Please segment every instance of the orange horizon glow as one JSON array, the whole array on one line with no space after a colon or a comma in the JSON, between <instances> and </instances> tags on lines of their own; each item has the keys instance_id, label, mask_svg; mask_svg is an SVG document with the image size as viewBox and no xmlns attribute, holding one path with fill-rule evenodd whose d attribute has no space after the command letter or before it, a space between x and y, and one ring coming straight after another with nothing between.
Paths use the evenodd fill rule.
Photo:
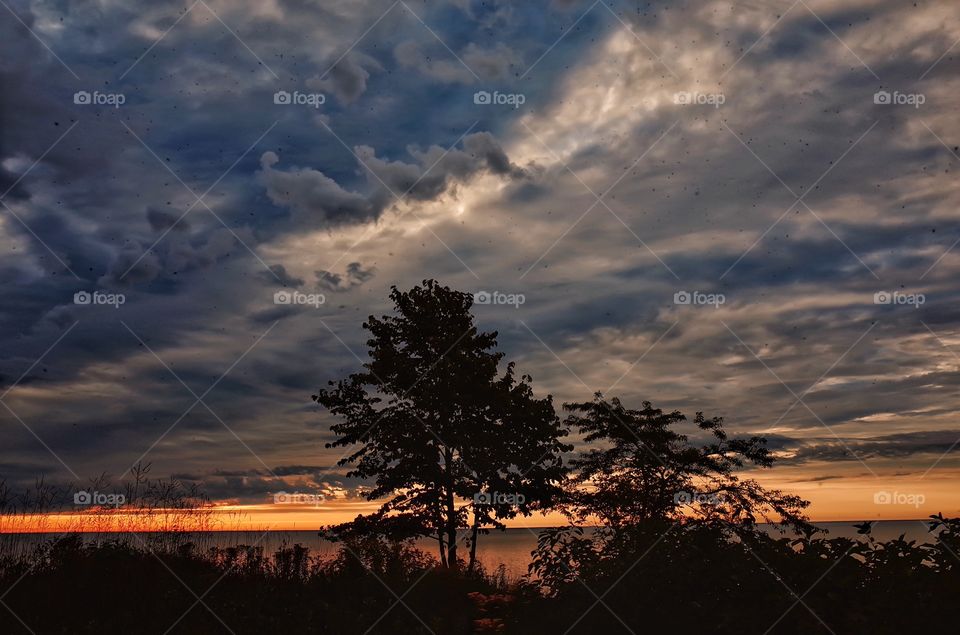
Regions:
<instances>
[{"instance_id":1,"label":"orange horizon glow","mask_svg":"<svg viewBox=\"0 0 960 635\"><path fill-rule=\"evenodd\" d=\"M200 531L318 531L321 527L352 521L359 515L374 513L382 502L347 496L342 492L322 499L319 504L270 502L253 504L229 500L217 501L210 506L187 510L177 509L96 508L34 514L0 515L0 534L27 533L96 533ZM805 512L812 522L915 521L940 513L947 517L960 517L960 496L955 486L959 471L955 467L928 478L915 472L912 476L898 474L891 465L884 466L879 475L839 473L826 464L804 466L782 465L773 470L752 470L742 476L754 479L764 487L798 495L812 503ZM557 512L515 518L504 523L510 528L541 528L567 525L567 518ZM877 504L874 497L882 491L899 496L921 496L923 501L893 501L888 504ZM825 476L811 477L811 471ZM296 483L287 484L296 489Z\"/></svg>"},{"instance_id":2,"label":"orange horizon glow","mask_svg":"<svg viewBox=\"0 0 960 635\"><path fill-rule=\"evenodd\" d=\"M97 509L88 511L68 511L0 516L0 534L166 532L295 531L317 531L323 526L352 521L358 514L370 514L378 508L378 502L356 501L338 501L323 505L249 504L225 503L211 507L186 510ZM812 522L860 522L870 520L909 521L926 519L930 514L942 513L946 516L960 516L960 510L955 505L935 507L930 500L920 506L908 505L892 505L878 513L878 506L852 505L852 499L857 499L857 489L840 489L841 496L833 495L827 500L813 501L807 513ZM567 525L567 519L558 512L514 518L505 522L508 528L540 528ZM874 495L872 489L865 494Z\"/></svg>"}]
</instances>

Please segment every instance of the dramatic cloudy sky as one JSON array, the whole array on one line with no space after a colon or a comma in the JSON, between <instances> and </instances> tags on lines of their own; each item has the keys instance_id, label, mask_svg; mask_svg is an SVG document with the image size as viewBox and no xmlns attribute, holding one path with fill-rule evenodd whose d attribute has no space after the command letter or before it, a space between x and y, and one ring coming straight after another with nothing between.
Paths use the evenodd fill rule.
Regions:
<instances>
[{"instance_id":1,"label":"dramatic cloudy sky","mask_svg":"<svg viewBox=\"0 0 960 635\"><path fill-rule=\"evenodd\" d=\"M340 452L325 450L331 419L309 401L317 386L357 369L364 356L362 319L386 311L390 285L406 288L429 276L464 291L524 294L523 306L477 306L480 327L499 331L502 350L558 401L585 400L597 389L628 401L725 417L732 431L767 434L783 465L761 479L812 499L815 518L912 518L960 511L957 411L960 357L958 168L960 13L945 1L809 0L762 2L490 1L206 0L174 2L4 0L0 9L0 294L0 473L10 486L77 481L105 472L118 481L137 460L153 462L153 474L196 480L216 499L263 505L274 491L318 491L350 497L358 485L333 466ZM274 304L274 293L284 289L325 296L323 306ZM877 491L921 494L924 505L875 505ZM124 294L121 306L75 304L76 293ZM309 103L275 103L278 90ZM724 296L721 306L695 304L711 294ZM878 292L898 293L891 304L875 303ZM478 90L503 103L475 103Z\"/></svg>"}]
</instances>

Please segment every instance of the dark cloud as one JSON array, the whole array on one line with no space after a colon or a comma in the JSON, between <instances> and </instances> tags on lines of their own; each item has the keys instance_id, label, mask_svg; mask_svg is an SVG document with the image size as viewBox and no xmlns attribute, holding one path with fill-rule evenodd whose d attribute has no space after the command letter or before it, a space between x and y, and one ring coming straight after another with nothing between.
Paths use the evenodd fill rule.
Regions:
<instances>
[{"instance_id":1,"label":"dark cloud","mask_svg":"<svg viewBox=\"0 0 960 635\"><path fill-rule=\"evenodd\" d=\"M292 168L286 171L275 169L280 159L274 152L267 152L261 158L261 170L258 176L266 188L268 196L275 204L288 207L298 214L300 219L307 222L335 224L349 222L358 222L375 219L381 211L364 196L356 192L347 191L321 171L308 168Z\"/></svg>"},{"instance_id":2,"label":"dark cloud","mask_svg":"<svg viewBox=\"0 0 960 635\"><path fill-rule=\"evenodd\" d=\"M360 285L372 279L375 274L375 267L364 268L359 262L349 263L344 274L338 274L327 271L319 271L315 272L316 277L320 288L332 291L340 291L347 290Z\"/></svg>"},{"instance_id":3,"label":"dark cloud","mask_svg":"<svg viewBox=\"0 0 960 635\"><path fill-rule=\"evenodd\" d=\"M434 145L425 150L407 148L417 163L387 160L377 157L374 148L360 145L354 150L366 171L370 194L346 190L333 179L317 169L295 167L285 170L274 168L281 160L274 152L263 153L258 178L264 185L271 200L276 204L291 208L303 222L334 225L374 220L391 204L405 195L413 199L423 201L435 199L453 185L465 182L482 171L513 178L523 178L525 171L511 163L502 148L488 132L468 134L463 140L463 150L447 149Z\"/></svg>"},{"instance_id":4,"label":"dark cloud","mask_svg":"<svg viewBox=\"0 0 960 635\"><path fill-rule=\"evenodd\" d=\"M273 502L273 494L284 492L310 493L326 497L332 500L362 500L364 491L358 479L344 477L342 468L332 466L281 465L269 469L261 468L238 470L226 470L220 469L204 472L176 473L172 477L183 481L201 484L205 493L215 500L229 499L244 503L261 504Z\"/></svg>"},{"instance_id":5,"label":"dark cloud","mask_svg":"<svg viewBox=\"0 0 960 635\"><path fill-rule=\"evenodd\" d=\"M280 264L270 266L269 271L258 272L260 278L271 284L278 283L285 287L301 287L304 283L303 279L290 275L287 271L285 266Z\"/></svg>"},{"instance_id":6,"label":"dark cloud","mask_svg":"<svg viewBox=\"0 0 960 635\"><path fill-rule=\"evenodd\" d=\"M365 65L382 71L379 65L373 58L356 54L350 54L335 63L330 69L326 77L314 77L307 81L307 85L312 88L333 94L342 104L349 105L358 99L367 90L367 84L370 74L364 67Z\"/></svg>"},{"instance_id":7,"label":"dark cloud","mask_svg":"<svg viewBox=\"0 0 960 635\"><path fill-rule=\"evenodd\" d=\"M842 441L827 441L801 444L793 456L785 460L790 463L802 463L812 461L848 461L859 460L870 464L870 459L892 458L902 459L918 455L930 458L927 467L935 460L954 452L960 452L960 430L937 430L887 435L869 440L846 439Z\"/></svg>"},{"instance_id":8,"label":"dark cloud","mask_svg":"<svg viewBox=\"0 0 960 635\"><path fill-rule=\"evenodd\" d=\"M127 286L149 282L155 279L162 269L160 262L156 255L147 251L146 247L142 248L138 246L132 246L117 254L106 275L101 278L99 282L108 286Z\"/></svg>"},{"instance_id":9,"label":"dark cloud","mask_svg":"<svg viewBox=\"0 0 960 635\"><path fill-rule=\"evenodd\" d=\"M155 231L162 232L169 229L180 231L188 231L189 225L185 219L181 219L182 215L166 212L150 206L147 210L147 219L150 226Z\"/></svg>"},{"instance_id":10,"label":"dark cloud","mask_svg":"<svg viewBox=\"0 0 960 635\"><path fill-rule=\"evenodd\" d=\"M460 55L462 61L433 55L432 51L428 53L420 43L409 39L397 45L394 50L394 57L401 67L414 70L430 78L441 82L471 84L476 82L478 78L485 81L499 80L509 76L512 70L518 68L520 60L517 53L500 41L492 48L484 49L473 43L468 44Z\"/></svg>"},{"instance_id":11,"label":"dark cloud","mask_svg":"<svg viewBox=\"0 0 960 635\"><path fill-rule=\"evenodd\" d=\"M499 175L517 179L524 177L526 172L511 162L497 141L487 132L476 132L463 137L463 149L444 149L436 144L423 151L414 147L407 148L418 164L384 160L377 157L373 148L363 145L356 149L358 156L375 176L370 184L383 183L399 196L405 193L413 199L430 201L445 192L451 184L462 183L484 170Z\"/></svg>"}]
</instances>

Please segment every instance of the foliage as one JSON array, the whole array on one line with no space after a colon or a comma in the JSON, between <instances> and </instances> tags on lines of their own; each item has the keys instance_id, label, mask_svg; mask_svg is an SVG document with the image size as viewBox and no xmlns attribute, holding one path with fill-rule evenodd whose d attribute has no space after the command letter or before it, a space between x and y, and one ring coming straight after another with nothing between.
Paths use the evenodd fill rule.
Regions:
<instances>
[{"instance_id":1,"label":"foliage","mask_svg":"<svg viewBox=\"0 0 960 635\"><path fill-rule=\"evenodd\" d=\"M577 474L569 481L568 498L563 510L579 525L591 520L609 528L629 527L652 520L674 522L697 518L709 523L719 523L738 531L751 531L756 522L771 522L788 526L799 532L813 530L802 512L810 504L799 497L763 487L754 480L741 478L737 473L746 467L769 468L775 463L762 437L730 438L724 429L722 417L707 418L699 411L692 420L693 432L706 438L698 443L676 429L688 419L679 411L665 412L644 401L640 410L626 408L618 398L607 400L598 392L592 402L565 404L564 409L571 413L565 424L579 431L589 448L571 462Z\"/></svg>"},{"instance_id":2,"label":"foliage","mask_svg":"<svg viewBox=\"0 0 960 635\"><path fill-rule=\"evenodd\" d=\"M561 491L558 484L566 473L559 455L570 448L559 441L566 434L554 410L551 397L535 398L528 375L518 376L511 362L501 376L497 368L504 354L494 351L497 333L479 332L470 313L473 297L428 280L408 291L391 290L396 313L378 318L371 316L362 326L372 334L368 343L370 360L361 371L321 389L313 398L343 420L330 427L338 438L328 446L356 448L339 462L354 465L348 476L373 479L376 485L368 493L369 500L386 499L375 518L378 523L401 517L392 524L406 537L410 529L438 540L442 564L455 568L459 565L457 530L472 528L471 566L474 559L477 535L490 526L502 528L504 520L551 505ZM333 533L354 531L368 523L359 518L350 528L329 528ZM508 494L502 499L489 499L482 494Z\"/></svg>"},{"instance_id":3,"label":"foliage","mask_svg":"<svg viewBox=\"0 0 960 635\"><path fill-rule=\"evenodd\" d=\"M736 634L867 633L882 635L941 630L955 618L955 599L960 589L960 562L954 554L960 534L960 520L932 516L930 541L874 540L868 524L860 537L826 539L815 534L788 538L758 533L742 541L715 524L697 520L681 525L653 520L606 534L607 549L597 550L593 531L544 534L540 543L574 546L540 551L558 554L545 571L556 571L549 581L535 579L512 584L471 572L452 572L411 544L368 537L343 547L331 559L319 559L299 544L281 548L269 556L258 545L199 551L186 544L175 550L150 550L141 542L115 541L92 545L73 535L45 543L30 555L0 567L6 610L0 613L0 633L104 633L143 632L206 633L230 630L238 635L267 632L361 634L460 634L490 632L525 634L651 632Z\"/></svg>"}]
</instances>

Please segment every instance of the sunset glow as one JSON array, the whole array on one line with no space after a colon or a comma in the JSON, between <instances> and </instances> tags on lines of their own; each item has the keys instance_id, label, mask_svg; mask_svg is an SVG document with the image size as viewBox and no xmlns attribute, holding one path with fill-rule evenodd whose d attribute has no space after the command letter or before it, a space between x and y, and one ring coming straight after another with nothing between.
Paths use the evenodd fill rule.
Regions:
<instances>
[{"instance_id":1,"label":"sunset glow","mask_svg":"<svg viewBox=\"0 0 960 635\"><path fill-rule=\"evenodd\" d=\"M936 632L960 583L960 5L942 0L539 0L98 0L0 0L0 633L311 633L419 635L631 633L806 634Z\"/></svg>"}]
</instances>

